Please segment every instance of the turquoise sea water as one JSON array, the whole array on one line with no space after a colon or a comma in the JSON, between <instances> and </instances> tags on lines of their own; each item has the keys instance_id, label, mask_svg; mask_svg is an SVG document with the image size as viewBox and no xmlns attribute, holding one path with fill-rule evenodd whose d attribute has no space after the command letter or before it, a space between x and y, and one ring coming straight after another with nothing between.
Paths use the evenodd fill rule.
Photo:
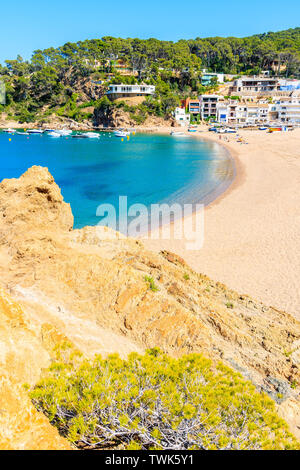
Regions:
<instances>
[{"instance_id":1,"label":"turquoise sea water","mask_svg":"<svg viewBox=\"0 0 300 470\"><path fill-rule=\"evenodd\" d=\"M100 139L75 139L63 137L57 139L44 135L34 135L28 136L10 135L0 132L0 181L4 178L18 177L33 165L46 166L54 177L56 182L60 187L65 200L71 204L75 222L75 228L99 223L99 217L95 216L98 204L111 203L118 209L118 196L127 196L129 205L133 203L141 203L149 206L153 203L168 202L192 203L209 202L229 185L233 175L232 162L224 148L217 144L203 141L190 136L186 137L175 137L163 135L139 134L130 137L129 141L122 141L111 134L102 133Z\"/></svg>"}]
</instances>

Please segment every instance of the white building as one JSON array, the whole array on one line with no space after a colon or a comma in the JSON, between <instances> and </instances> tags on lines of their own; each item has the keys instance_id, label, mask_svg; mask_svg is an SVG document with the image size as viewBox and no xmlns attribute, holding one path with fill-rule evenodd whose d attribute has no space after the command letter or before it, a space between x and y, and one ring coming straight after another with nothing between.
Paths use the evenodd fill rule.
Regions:
<instances>
[{"instance_id":1,"label":"white building","mask_svg":"<svg viewBox=\"0 0 300 470\"><path fill-rule=\"evenodd\" d=\"M241 103L235 100L231 100L230 102L219 102L217 105L217 121L221 123L228 124L246 124L250 125L261 124L266 124L269 120L269 104L263 103L255 103L257 104L249 103Z\"/></svg>"},{"instance_id":2,"label":"white building","mask_svg":"<svg viewBox=\"0 0 300 470\"><path fill-rule=\"evenodd\" d=\"M109 98L113 100L119 98L138 96L142 96L153 95L155 92L155 86L151 85L146 85L144 84L140 85L114 84L110 84L108 90L106 94Z\"/></svg>"},{"instance_id":3,"label":"white building","mask_svg":"<svg viewBox=\"0 0 300 470\"><path fill-rule=\"evenodd\" d=\"M216 117L217 121L221 123L226 124L229 122L229 107L228 103L224 102L218 102L217 107L217 115Z\"/></svg>"},{"instance_id":4,"label":"white building","mask_svg":"<svg viewBox=\"0 0 300 470\"><path fill-rule=\"evenodd\" d=\"M189 125L190 121L190 114L186 113L184 108L176 107L174 112L174 116L176 121L179 125L184 126Z\"/></svg>"},{"instance_id":5,"label":"white building","mask_svg":"<svg viewBox=\"0 0 300 470\"><path fill-rule=\"evenodd\" d=\"M294 79L279 79L280 90L283 91L289 91L300 90L300 80Z\"/></svg>"},{"instance_id":6,"label":"white building","mask_svg":"<svg viewBox=\"0 0 300 470\"><path fill-rule=\"evenodd\" d=\"M233 84L230 91L233 93L248 93L246 92L254 93L258 93L273 92L279 90L280 86L277 78L263 77L245 77L234 80Z\"/></svg>"},{"instance_id":7,"label":"white building","mask_svg":"<svg viewBox=\"0 0 300 470\"><path fill-rule=\"evenodd\" d=\"M276 102L278 113L278 119L280 122L288 124L288 123L293 124L300 124L300 98L296 98L290 97L292 98L287 98L281 99L277 102Z\"/></svg>"}]
</instances>

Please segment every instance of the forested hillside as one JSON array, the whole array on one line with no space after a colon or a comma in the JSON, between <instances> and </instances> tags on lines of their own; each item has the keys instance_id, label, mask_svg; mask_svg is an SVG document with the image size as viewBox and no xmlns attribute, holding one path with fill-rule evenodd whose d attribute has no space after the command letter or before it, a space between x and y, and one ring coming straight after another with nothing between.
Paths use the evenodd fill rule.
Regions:
<instances>
[{"instance_id":1,"label":"forested hillside","mask_svg":"<svg viewBox=\"0 0 300 470\"><path fill-rule=\"evenodd\" d=\"M103 88L96 90L89 84L82 90L83 83L102 81L106 86L110 81L134 83L142 81L156 85L156 95L146 100L145 104L129 111L141 122L148 115L167 116L181 98L206 91L200 81L202 69L236 75L245 73L254 74L269 68L273 73L288 76L300 76L300 27L275 33L271 32L244 38L227 37L199 38L175 42L158 40L153 38L145 40L128 38L128 39L109 37L66 44L60 47L34 51L30 61L25 61L19 56L14 60L7 60L4 66L0 66L0 79L5 82L7 91L7 104L0 107L0 111L21 122L27 122L45 119L52 113L79 121L92 117L94 108L108 106L107 101L98 102L103 94ZM129 71L127 76L121 76L119 71L125 69Z\"/></svg>"}]
</instances>

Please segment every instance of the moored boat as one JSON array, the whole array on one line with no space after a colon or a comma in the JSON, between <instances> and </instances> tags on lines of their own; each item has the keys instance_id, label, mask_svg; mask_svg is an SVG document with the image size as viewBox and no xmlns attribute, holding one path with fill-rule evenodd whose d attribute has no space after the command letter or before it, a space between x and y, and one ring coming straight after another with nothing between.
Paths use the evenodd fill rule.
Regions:
<instances>
[{"instance_id":1,"label":"moored boat","mask_svg":"<svg viewBox=\"0 0 300 470\"><path fill-rule=\"evenodd\" d=\"M30 134L35 134L39 135L44 133L44 130L42 129L28 129L27 133L28 132Z\"/></svg>"},{"instance_id":2,"label":"moored boat","mask_svg":"<svg viewBox=\"0 0 300 470\"><path fill-rule=\"evenodd\" d=\"M86 134L82 133L77 133L79 134L74 134L70 136L73 138L79 138L77 139L82 138L88 138L88 136Z\"/></svg>"},{"instance_id":3,"label":"moored boat","mask_svg":"<svg viewBox=\"0 0 300 470\"><path fill-rule=\"evenodd\" d=\"M86 132L85 135L86 137L94 139L99 139L100 135L96 133L92 132Z\"/></svg>"},{"instance_id":4,"label":"moored boat","mask_svg":"<svg viewBox=\"0 0 300 470\"><path fill-rule=\"evenodd\" d=\"M115 131L114 134L116 137L123 137L123 138L128 136L129 134L128 132L124 131Z\"/></svg>"},{"instance_id":5,"label":"moored boat","mask_svg":"<svg viewBox=\"0 0 300 470\"><path fill-rule=\"evenodd\" d=\"M3 129L3 132L8 133L15 133L16 132L15 129L9 128L7 129Z\"/></svg>"},{"instance_id":6,"label":"moored boat","mask_svg":"<svg viewBox=\"0 0 300 470\"><path fill-rule=\"evenodd\" d=\"M49 134L50 137L55 138L60 138L61 136L61 134L55 131L51 132Z\"/></svg>"},{"instance_id":7,"label":"moored boat","mask_svg":"<svg viewBox=\"0 0 300 470\"><path fill-rule=\"evenodd\" d=\"M60 129L62 130L58 130L54 131L56 132L62 136L68 136L72 134L72 130L64 129Z\"/></svg>"}]
</instances>

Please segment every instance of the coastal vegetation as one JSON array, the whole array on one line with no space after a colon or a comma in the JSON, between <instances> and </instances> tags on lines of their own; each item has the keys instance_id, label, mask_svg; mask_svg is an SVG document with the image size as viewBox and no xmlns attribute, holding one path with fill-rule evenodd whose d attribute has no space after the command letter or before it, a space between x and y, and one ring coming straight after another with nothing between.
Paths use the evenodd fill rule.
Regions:
<instances>
[{"instance_id":1,"label":"coastal vegetation","mask_svg":"<svg viewBox=\"0 0 300 470\"><path fill-rule=\"evenodd\" d=\"M130 113L130 117L139 125L150 115L169 117L172 109L184 98L217 89L216 80L206 87L201 84L201 75L204 67L209 71L231 74L255 74L266 68L274 73L286 76L299 76L300 62L300 27L275 33L271 32L244 38L227 37L199 38L174 42L154 39L123 39L108 36L98 39L67 43L60 47L34 51L30 61L24 61L20 55L14 60L6 60L5 65L0 67L0 80L6 84L7 99L5 105L0 105L0 111L5 112L9 118L22 122L45 121L53 114L80 122L94 117L94 110L105 105L107 112L117 106L121 106ZM102 101L105 93L105 87L111 82L132 84L142 82L156 85L156 93L141 104L132 106ZM83 82L89 86L83 87Z\"/></svg>"},{"instance_id":2,"label":"coastal vegetation","mask_svg":"<svg viewBox=\"0 0 300 470\"><path fill-rule=\"evenodd\" d=\"M150 290L154 291L152 292L157 292L159 290L155 283L154 279L152 278L154 277L146 276L145 277L145 281L148 283Z\"/></svg>"},{"instance_id":3,"label":"coastal vegetation","mask_svg":"<svg viewBox=\"0 0 300 470\"><path fill-rule=\"evenodd\" d=\"M286 424L275 412L274 402L264 394L259 394L251 383L243 379L241 375L221 363L216 364L198 354L189 354L175 359L156 348L147 350L145 354L131 353L125 361L116 354L111 355L104 359L97 355L93 361L84 360L65 343L57 347L57 357L42 379L31 392L31 398L36 407L47 415L51 423L57 427L60 433L79 448L160 449L198 450L221 449L295 449L300 447L289 432Z\"/></svg>"}]
</instances>

